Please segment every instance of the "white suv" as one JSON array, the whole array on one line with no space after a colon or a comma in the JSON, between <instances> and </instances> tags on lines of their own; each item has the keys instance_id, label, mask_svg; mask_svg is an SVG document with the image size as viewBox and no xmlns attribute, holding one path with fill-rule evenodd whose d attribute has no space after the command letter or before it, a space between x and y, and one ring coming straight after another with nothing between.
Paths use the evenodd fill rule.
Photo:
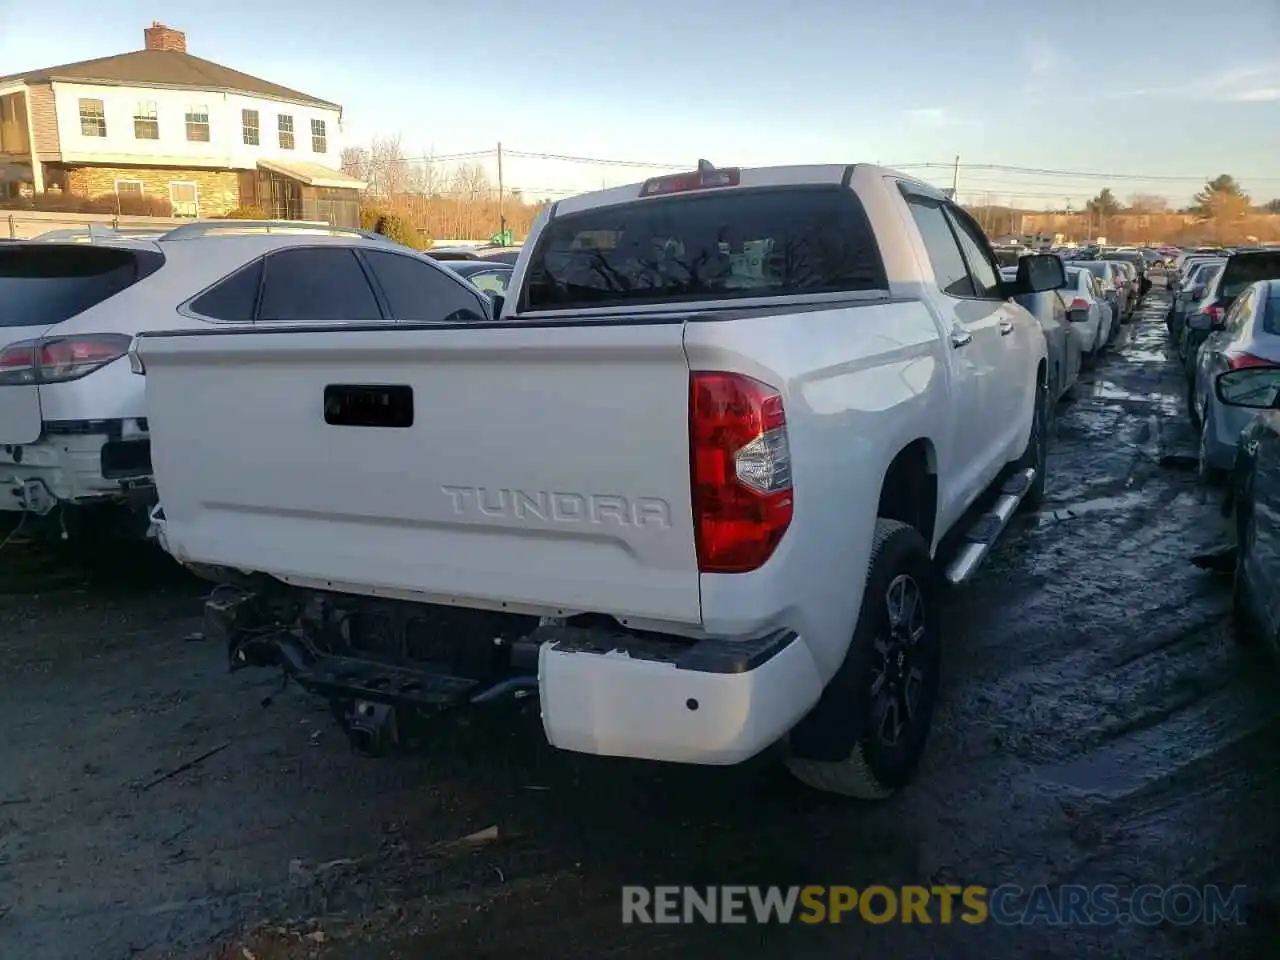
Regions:
<instances>
[{"instance_id":1,"label":"white suv","mask_svg":"<svg viewBox=\"0 0 1280 960\"><path fill-rule=\"evenodd\" d=\"M431 259L383 237L357 230L286 222L211 221L188 224L153 239L131 238L99 231L69 242L17 241L0 243L0 511L23 512L22 523L39 519L50 532L64 536L89 516L122 518L130 531L143 532L154 494L143 380L130 374L127 352L135 334L144 331L203 327L208 324L388 324L450 315L482 321L491 317L491 303L479 290Z\"/></svg>"}]
</instances>

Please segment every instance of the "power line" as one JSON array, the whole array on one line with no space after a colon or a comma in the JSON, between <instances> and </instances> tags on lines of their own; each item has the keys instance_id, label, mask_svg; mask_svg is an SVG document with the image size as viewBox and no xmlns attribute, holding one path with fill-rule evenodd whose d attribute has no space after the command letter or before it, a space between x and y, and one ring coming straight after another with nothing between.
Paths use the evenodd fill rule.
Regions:
<instances>
[{"instance_id":1,"label":"power line","mask_svg":"<svg viewBox=\"0 0 1280 960\"><path fill-rule=\"evenodd\" d=\"M1055 169L991 163L977 164L962 164L962 172L986 171L999 173L1099 180L1117 180L1141 182L1204 183L1212 178L1192 175L1144 174ZM523 158L616 167L677 170L692 169L694 164L611 158L504 149L504 155ZM392 162L443 162L493 156L497 153L495 147L477 150L412 157L397 158ZM919 169L935 169L951 171L955 165L953 161L919 161L882 164L887 167L906 170ZM1236 179L1254 182L1269 182L1280 181L1280 176L1244 176Z\"/></svg>"},{"instance_id":2,"label":"power line","mask_svg":"<svg viewBox=\"0 0 1280 960\"><path fill-rule=\"evenodd\" d=\"M513 150L505 150L507 155L529 159L537 159L598 165L637 168L691 169L695 164L688 163L678 164L642 161L609 159Z\"/></svg>"}]
</instances>

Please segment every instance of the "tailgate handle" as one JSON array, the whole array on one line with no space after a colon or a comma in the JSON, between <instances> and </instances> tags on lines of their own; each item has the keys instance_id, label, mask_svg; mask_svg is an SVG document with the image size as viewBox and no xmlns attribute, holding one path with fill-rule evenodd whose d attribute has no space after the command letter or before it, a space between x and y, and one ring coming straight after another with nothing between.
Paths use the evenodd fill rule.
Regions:
<instances>
[{"instance_id":1,"label":"tailgate handle","mask_svg":"<svg viewBox=\"0 0 1280 960\"><path fill-rule=\"evenodd\" d=\"M412 427L414 420L413 389L407 385L330 384L324 388L324 419L328 425L360 427L402 428Z\"/></svg>"}]
</instances>

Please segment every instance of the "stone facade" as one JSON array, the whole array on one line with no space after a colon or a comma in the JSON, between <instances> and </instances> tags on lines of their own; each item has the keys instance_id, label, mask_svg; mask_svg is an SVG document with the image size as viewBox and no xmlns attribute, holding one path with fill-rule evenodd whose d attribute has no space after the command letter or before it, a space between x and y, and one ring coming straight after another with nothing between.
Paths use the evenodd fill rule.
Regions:
<instances>
[{"instance_id":1,"label":"stone facade","mask_svg":"<svg viewBox=\"0 0 1280 960\"><path fill-rule=\"evenodd\" d=\"M68 193L79 196L92 197L114 194L117 180L142 182L142 195L166 200L170 198L169 184L175 182L196 183L198 199L198 215L202 217L219 216L239 206L239 176L236 171L174 168L96 167L69 168L66 177Z\"/></svg>"}]
</instances>

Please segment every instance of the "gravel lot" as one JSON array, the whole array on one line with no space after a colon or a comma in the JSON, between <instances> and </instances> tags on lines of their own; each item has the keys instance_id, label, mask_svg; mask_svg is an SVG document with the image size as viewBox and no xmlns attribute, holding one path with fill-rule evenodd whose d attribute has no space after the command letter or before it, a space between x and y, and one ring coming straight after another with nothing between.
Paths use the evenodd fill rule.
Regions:
<instances>
[{"instance_id":1,"label":"gravel lot","mask_svg":"<svg viewBox=\"0 0 1280 960\"><path fill-rule=\"evenodd\" d=\"M1166 458L1192 451L1177 373L1165 357L1162 290L1059 415L1045 510L1019 522L974 581L949 599L945 696L918 783L886 804L860 805L808 792L764 759L733 770L671 767L558 754L544 745L533 706L512 704L444 722L425 755L376 761L354 756L323 706L262 672L227 674L224 651L198 638L201 587L159 558L138 552L54 560L19 542L0 551L0 915L0 956L41 960L189 957L354 959L547 955L610 957L732 955L848 958L879 947L915 956L1275 956L1277 925L1277 679L1232 643L1228 583L1188 561L1225 534L1216 497ZM619 923L619 885L665 883L1019 883L1245 883L1259 891L1246 926L1069 929L948 926L624 927Z\"/></svg>"}]
</instances>

